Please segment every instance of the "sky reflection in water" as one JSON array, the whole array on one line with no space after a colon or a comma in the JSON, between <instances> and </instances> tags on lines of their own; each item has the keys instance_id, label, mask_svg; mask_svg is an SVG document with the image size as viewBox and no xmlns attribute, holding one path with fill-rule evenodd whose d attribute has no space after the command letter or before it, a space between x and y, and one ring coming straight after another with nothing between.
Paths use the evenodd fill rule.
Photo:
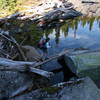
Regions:
<instances>
[{"instance_id":1,"label":"sky reflection in water","mask_svg":"<svg viewBox=\"0 0 100 100\"><path fill-rule=\"evenodd\" d=\"M83 18L78 18L69 22L67 22L63 25L59 27L59 25L55 28L54 29L45 31L46 37L49 31L49 33L48 37L50 37L50 41L52 48L49 49L49 53L51 54L52 53L57 53L61 51L62 50L70 48L81 48L92 49L96 49L100 48L100 19L90 18L92 19L85 18L81 19Z\"/></svg>"}]
</instances>

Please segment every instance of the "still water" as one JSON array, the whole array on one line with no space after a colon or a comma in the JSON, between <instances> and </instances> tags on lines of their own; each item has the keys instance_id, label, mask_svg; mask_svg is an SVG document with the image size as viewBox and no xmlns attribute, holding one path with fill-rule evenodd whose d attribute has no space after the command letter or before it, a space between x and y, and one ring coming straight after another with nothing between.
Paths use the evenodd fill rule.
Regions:
<instances>
[{"instance_id":1,"label":"still water","mask_svg":"<svg viewBox=\"0 0 100 100\"><path fill-rule=\"evenodd\" d=\"M66 22L62 25L58 25L58 23L55 28L51 29L44 30L44 35L45 37L49 37L50 38L50 42L51 48L48 49L48 54L49 56L54 55L62 51L63 50L71 48L76 49L82 49L80 50L86 49L90 50L91 49L99 49L100 51L100 19L92 18L91 19L85 18L77 18L74 20L70 20ZM67 74L62 71L58 71L60 72L56 73L55 77L53 79L53 83L60 82L66 80L67 76ZM49 63L42 67L46 70L50 70L50 71L56 68L61 68L61 66L55 61Z\"/></svg>"},{"instance_id":2,"label":"still water","mask_svg":"<svg viewBox=\"0 0 100 100\"><path fill-rule=\"evenodd\" d=\"M47 50L49 51L48 52L50 55L53 54L57 53L65 49L71 48L75 49L73 48L79 49L77 48L84 49L99 49L100 47L100 19L91 18L91 19L86 18L86 19L77 18L74 20L70 20L72 21L66 22L61 26L59 25L53 29L51 31L46 37L49 37L50 39L51 48ZM46 35L48 31L45 30L44 32Z\"/></svg>"},{"instance_id":3,"label":"still water","mask_svg":"<svg viewBox=\"0 0 100 100\"><path fill-rule=\"evenodd\" d=\"M48 48L47 52L48 56L51 56L56 54L66 49L72 48L77 50L78 49L95 49L99 49L100 51L100 18L82 18L80 17L72 20L68 20L66 21L62 24L56 23L53 28L49 28L43 29L36 28L36 25L31 24L31 27L27 26L28 28L23 27L24 31L25 29L29 29L32 30L28 32L28 31L23 34L19 36L18 34L17 39L19 39L20 42L21 40L22 42L23 38L28 37L24 43L24 45L29 45L38 47L37 46L38 42L40 41L41 37L50 38L50 42L51 48ZM58 72L57 72L52 80L52 83L57 83L62 81L66 79L64 78L67 78L68 77L64 75L66 74L61 70L58 70ZM49 71L61 68L60 64L58 64L56 60L54 61L52 61L47 64L46 63L43 67L43 69ZM24 24L27 25L27 24L28 23Z\"/></svg>"}]
</instances>

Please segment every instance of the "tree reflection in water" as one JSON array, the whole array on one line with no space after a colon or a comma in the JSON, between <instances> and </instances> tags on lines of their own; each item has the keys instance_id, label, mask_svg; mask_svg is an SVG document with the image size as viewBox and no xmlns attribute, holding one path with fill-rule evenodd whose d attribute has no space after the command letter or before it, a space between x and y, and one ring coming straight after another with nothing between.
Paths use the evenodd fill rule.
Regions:
<instances>
[{"instance_id":1,"label":"tree reflection in water","mask_svg":"<svg viewBox=\"0 0 100 100\"><path fill-rule=\"evenodd\" d=\"M32 23L26 23L22 22L20 23L24 23L23 27L20 27L23 29L23 33L22 34L18 34L16 35L16 39L21 42L22 41L23 41L25 37L27 38L25 42L23 43L29 45L36 46L41 38L41 37L45 36L46 38L51 36L49 35L52 35L53 39L55 36L55 43L58 44L59 44L60 40L60 39L62 36L66 38L67 38L70 33L68 32L71 30L73 30L73 38L76 38L77 36L77 31L80 27L81 24L81 27L86 28L84 27L88 25L89 31L92 31L94 23L95 22L97 22L97 24L99 27L100 29L100 18L96 18L94 17L90 18L84 17L78 17L80 18L76 18L72 20L66 20L63 25L60 25L59 23L54 26L56 27L50 28L42 29L36 28L38 27L34 24Z\"/></svg>"}]
</instances>

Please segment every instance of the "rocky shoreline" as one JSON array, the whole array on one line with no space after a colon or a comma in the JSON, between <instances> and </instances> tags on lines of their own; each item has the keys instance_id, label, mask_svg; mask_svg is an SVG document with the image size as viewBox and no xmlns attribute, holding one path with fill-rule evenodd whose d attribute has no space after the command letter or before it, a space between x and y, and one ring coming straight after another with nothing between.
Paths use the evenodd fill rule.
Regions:
<instances>
[{"instance_id":1,"label":"rocky shoreline","mask_svg":"<svg viewBox=\"0 0 100 100\"><path fill-rule=\"evenodd\" d=\"M18 18L19 19L24 20L30 18L28 19L34 20L38 18L40 18L52 11L56 9L64 9L66 11L65 7L66 8L70 8L70 7L77 11L78 12L82 13L84 15L82 16L95 17L99 17L100 15L100 0L40 0L42 1L37 1L38 3L38 5L28 5L23 7L27 8L27 10L21 11L19 11L11 15L6 17L7 18L9 18L20 15ZM2 18L0 19L1 21L2 19Z\"/></svg>"},{"instance_id":2,"label":"rocky shoreline","mask_svg":"<svg viewBox=\"0 0 100 100\"><path fill-rule=\"evenodd\" d=\"M85 1L91 1L89 2L83 2L83 0L45 0L41 0L41 2L39 1L40 2L39 5L34 6L36 7L30 7L26 6L28 9L24 12L26 15L29 14L31 16L35 14L35 16L36 16L40 17L44 15L50 11L51 11L55 8L68 8L69 6L74 7L72 8L79 12L83 14L85 16L89 16L90 17L95 16L96 17L100 16L100 1L98 0L84 0Z\"/></svg>"}]
</instances>

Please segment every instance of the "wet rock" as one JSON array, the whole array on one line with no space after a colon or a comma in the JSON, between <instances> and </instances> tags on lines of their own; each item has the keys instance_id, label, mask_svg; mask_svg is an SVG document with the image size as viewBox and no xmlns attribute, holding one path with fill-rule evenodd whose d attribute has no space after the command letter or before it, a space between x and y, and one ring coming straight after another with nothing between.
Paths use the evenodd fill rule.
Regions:
<instances>
[{"instance_id":1,"label":"wet rock","mask_svg":"<svg viewBox=\"0 0 100 100\"><path fill-rule=\"evenodd\" d=\"M31 77L27 77L29 76L23 74L19 74L16 72L0 72L0 98L8 97L11 93L21 86L24 86L22 85L28 82L27 80L28 78L29 82L32 82L30 78Z\"/></svg>"}]
</instances>

